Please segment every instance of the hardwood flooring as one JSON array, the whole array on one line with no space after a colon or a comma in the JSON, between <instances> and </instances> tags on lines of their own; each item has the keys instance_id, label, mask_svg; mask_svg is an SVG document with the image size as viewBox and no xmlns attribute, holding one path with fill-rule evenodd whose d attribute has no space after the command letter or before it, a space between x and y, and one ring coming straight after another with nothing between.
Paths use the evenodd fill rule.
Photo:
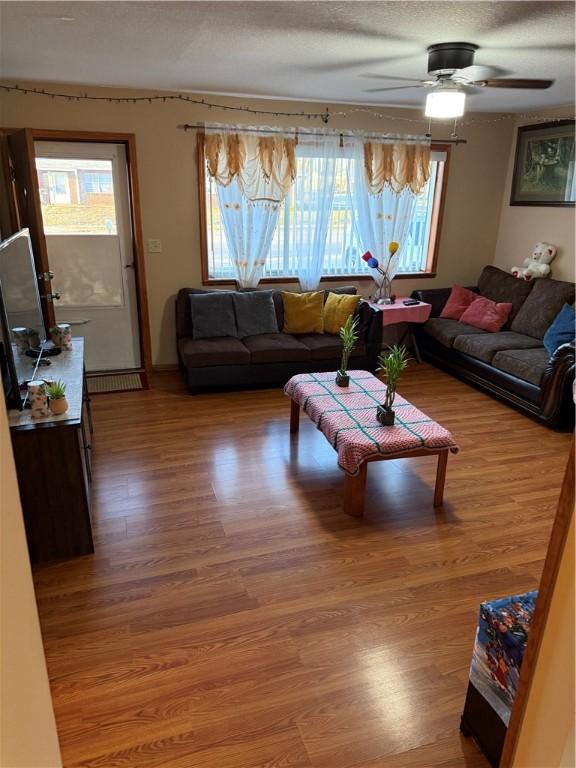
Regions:
<instances>
[{"instance_id":1,"label":"hardwood flooring","mask_svg":"<svg viewBox=\"0 0 576 768\"><path fill-rule=\"evenodd\" d=\"M482 768L487 765L474 745L458 735L479 601L537 587L571 437L553 432L428 365L410 367L399 391L453 432L462 451L448 460L444 506L435 512L432 503L437 457L373 463L368 474L364 520L341 513L343 481L331 446L305 417L296 441L289 436L290 402L279 389L188 396L177 374L156 375L152 390L94 397L94 508L95 555L35 567L35 582L65 768L257 768Z\"/></svg>"}]
</instances>

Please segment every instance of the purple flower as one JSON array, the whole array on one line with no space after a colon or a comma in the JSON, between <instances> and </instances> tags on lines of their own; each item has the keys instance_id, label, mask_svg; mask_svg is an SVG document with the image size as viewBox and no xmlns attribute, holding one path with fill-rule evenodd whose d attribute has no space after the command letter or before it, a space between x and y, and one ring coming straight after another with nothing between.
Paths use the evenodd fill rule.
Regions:
<instances>
[{"instance_id":1,"label":"purple flower","mask_svg":"<svg viewBox=\"0 0 576 768\"><path fill-rule=\"evenodd\" d=\"M379 264L378 260L376 258L372 257L367 262L368 266L372 268L378 268Z\"/></svg>"}]
</instances>

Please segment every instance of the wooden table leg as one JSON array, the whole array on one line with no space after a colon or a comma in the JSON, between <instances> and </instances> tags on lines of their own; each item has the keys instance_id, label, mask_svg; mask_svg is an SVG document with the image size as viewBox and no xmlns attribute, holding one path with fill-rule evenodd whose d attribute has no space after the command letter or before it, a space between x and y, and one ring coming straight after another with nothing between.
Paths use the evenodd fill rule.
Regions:
<instances>
[{"instance_id":1,"label":"wooden table leg","mask_svg":"<svg viewBox=\"0 0 576 768\"><path fill-rule=\"evenodd\" d=\"M298 432L299 428L300 406L295 400L291 400L290 423L290 433L292 434Z\"/></svg>"},{"instance_id":2,"label":"wooden table leg","mask_svg":"<svg viewBox=\"0 0 576 768\"><path fill-rule=\"evenodd\" d=\"M359 473L355 476L345 474L343 505L343 509L346 514L357 517L361 517L363 513L365 496L366 475L367 469L367 462L360 465Z\"/></svg>"},{"instance_id":3,"label":"wooden table leg","mask_svg":"<svg viewBox=\"0 0 576 768\"><path fill-rule=\"evenodd\" d=\"M448 449L439 452L438 457L436 480L434 495L434 508L442 506L448 456Z\"/></svg>"}]
</instances>

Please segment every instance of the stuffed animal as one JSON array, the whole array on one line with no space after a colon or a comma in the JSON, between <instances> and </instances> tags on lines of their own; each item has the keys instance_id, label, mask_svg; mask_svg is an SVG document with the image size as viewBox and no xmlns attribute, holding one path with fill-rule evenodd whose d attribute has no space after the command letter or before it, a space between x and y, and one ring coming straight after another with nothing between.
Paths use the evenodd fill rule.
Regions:
<instances>
[{"instance_id":1,"label":"stuffed animal","mask_svg":"<svg viewBox=\"0 0 576 768\"><path fill-rule=\"evenodd\" d=\"M523 267L513 266L510 271L516 277L529 281L535 278L540 278L547 277L550 273L551 269L549 265L554 259L557 250L556 246L544 242L540 242L535 245L532 255L523 260Z\"/></svg>"}]
</instances>

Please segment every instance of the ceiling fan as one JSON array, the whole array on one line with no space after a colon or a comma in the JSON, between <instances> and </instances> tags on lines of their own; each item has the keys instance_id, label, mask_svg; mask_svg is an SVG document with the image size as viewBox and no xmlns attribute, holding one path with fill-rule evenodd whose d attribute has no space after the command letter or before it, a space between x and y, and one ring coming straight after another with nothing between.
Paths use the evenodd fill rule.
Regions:
<instances>
[{"instance_id":1,"label":"ceiling fan","mask_svg":"<svg viewBox=\"0 0 576 768\"><path fill-rule=\"evenodd\" d=\"M425 116L435 118L455 118L464 115L466 95L476 87L526 89L547 89L553 85L554 80L540 79L515 79L494 77L505 72L502 68L474 65L474 56L479 47L473 43L455 42L435 44L428 47L428 72L432 79L419 80L408 78L393 78L377 75L365 75L378 79L410 81L418 84L367 89L366 92L384 92L412 88L424 88L429 89L426 100Z\"/></svg>"}]
</instances>

